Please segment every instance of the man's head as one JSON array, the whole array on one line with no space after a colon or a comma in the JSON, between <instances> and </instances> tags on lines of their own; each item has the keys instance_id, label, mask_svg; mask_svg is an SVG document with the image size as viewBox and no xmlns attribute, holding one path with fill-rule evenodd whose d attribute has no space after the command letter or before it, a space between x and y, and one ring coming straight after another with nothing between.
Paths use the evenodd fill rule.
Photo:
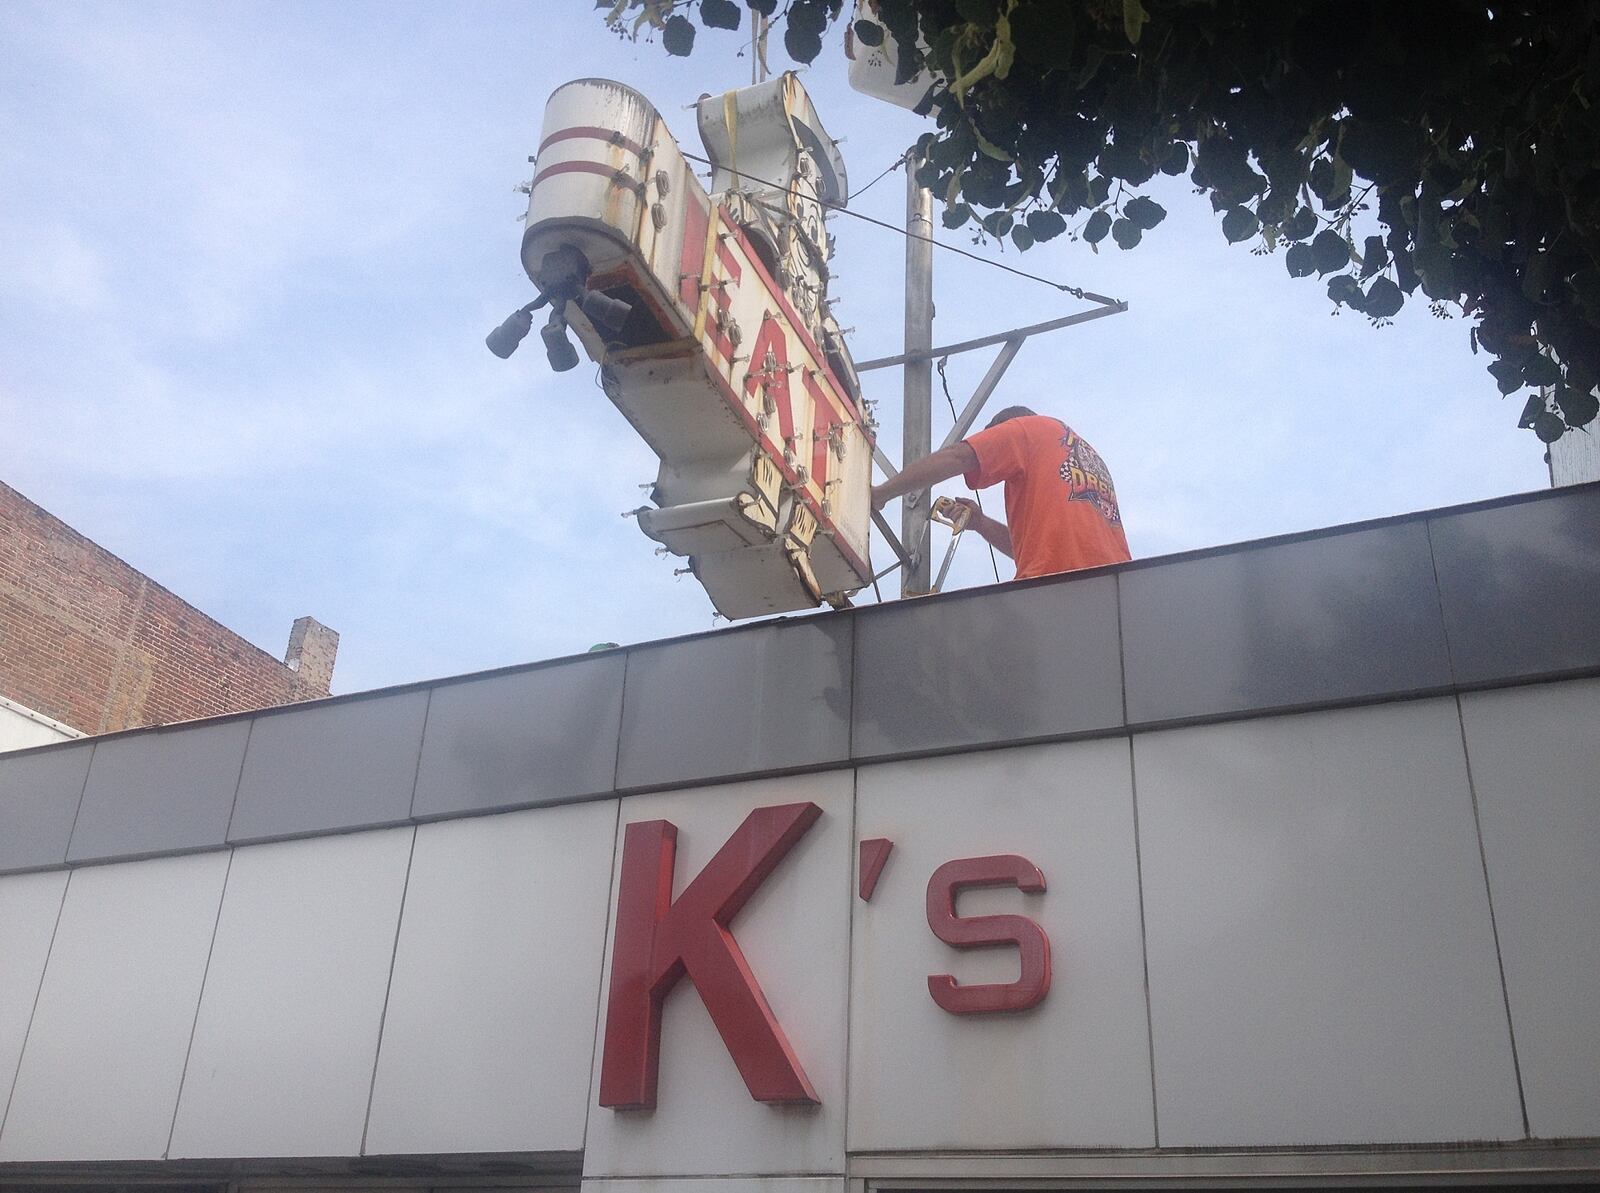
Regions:
<instances>
[{"instance_id":1,"label":"man's head","mask_svg":"<svg viewBox=\"0 0 1600 1193\"><path fill-rule=\"evenodd\" d=\"M987 424L987 428L992 428L1011 419L1034 415L1036 412L1026 406L1016 405L1001 409Z\"/></svg>"}]
</instances>

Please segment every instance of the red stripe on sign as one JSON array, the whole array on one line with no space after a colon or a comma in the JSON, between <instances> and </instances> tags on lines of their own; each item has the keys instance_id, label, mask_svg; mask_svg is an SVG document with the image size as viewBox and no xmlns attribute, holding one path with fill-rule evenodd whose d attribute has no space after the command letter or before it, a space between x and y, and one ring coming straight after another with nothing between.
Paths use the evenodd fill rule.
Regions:
<instances>
[{"instance_id":1,"label":"red stripe on sign","mask_svg":"<svg viewBox=\"0 0 1600 1193\"><path fill-rule=\"evenodd\" d=\"M699 285L704 264L705 244L709 226L708 211L691 194L685 204L683 243L680 258L678 295L692 313L698 311L700 298Z\"/></svg>"},{"instance_id":2,"label":"red stripe on sign","mask_svg":"<svg viewBox=\"0 0 1600 1193\"><path fill-rule=\"evenodd\" d=\"M586 161L572 161L553 164L538 172L530 185L530 191L535 188L548 177L569 173L590 173L604 177L617 185L633 188L638 185L616 168L599 163Z\"/></svg>"},{"instance_id":3,"label":"red stripe on sign","mask_svg":"<svg viewBox=\"0 0 1600 1193\"><path fill-rule=\"evenodd\" d=\"M742 280L742 269L737 258L727 245L725 237L719 234L716 249L717 258L735 282Z\"/></svg>"},{"instance_id":4,"label":"red stripe on sign","mask_svg":"<svg viewBox=\"0 0 1600 1193\"><path fill-rule=\"evenodd\" d=\"M590 139L599 140L619 146L636 156L643 157L645 152L642 146L615 130L610 130L596 126L571 126L552 133L543 139L536 152L542 154L547 147L555 143L572 139Z\"/></svg>"},{"instance_id":5,"label":"red stripe on sign","mask_svg":"<svg viewBox=\"0 0 1600 1193\"><path fill-rule=\"evenodd\" d=\"M730 218L727 222L732 233L737 236L746 256L789 321L802 343L818 363L840 397L854 413L857 420L865 424L865 419L850 397L849 392L834 372L785 294L773 279L759 258L745 233Z\"/></svg>"},{"instance_id":6,"label":"red stripe on sign","mask_svg":"<svg viewBox=\"0 0 1600 1193\"><path fill-rule=\"evenodd\" d=\"M820 502L801 484L796 473L784 460L780 449L774 450L770 437L763 435L755 419L724 377L714 369L706 368L704 373L714 384L729 409L741 422L756 441L766 447L769 456L802 504L813 513L820 527L833 533L833 544L864 585L870 582L873 573L868 563L859 556L838 532L834 521L823 514Z\"/></svg>"}]
</instances>

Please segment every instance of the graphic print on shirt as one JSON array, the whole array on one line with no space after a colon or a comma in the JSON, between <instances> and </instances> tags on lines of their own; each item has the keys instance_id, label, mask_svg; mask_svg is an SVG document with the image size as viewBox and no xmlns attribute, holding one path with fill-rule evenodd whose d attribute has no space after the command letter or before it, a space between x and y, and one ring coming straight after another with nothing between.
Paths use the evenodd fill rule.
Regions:
<instances>
[{"instance_id":1,"label":"graphic print on shirt","mask_svg":"<svg viewBox=\"0 0 1600 1193\"><path fill-rule=\"evenodd\" d=\"M1060 467L1060 478L1068 484L1068 501L1085 500L1093 502L1099 513L1112 525L1120 525L1120 514L1109 470L1097 452L1074 431L1068 428L1059 443L1067 450L1067 457Z\"/></svg>"}]
</instances>

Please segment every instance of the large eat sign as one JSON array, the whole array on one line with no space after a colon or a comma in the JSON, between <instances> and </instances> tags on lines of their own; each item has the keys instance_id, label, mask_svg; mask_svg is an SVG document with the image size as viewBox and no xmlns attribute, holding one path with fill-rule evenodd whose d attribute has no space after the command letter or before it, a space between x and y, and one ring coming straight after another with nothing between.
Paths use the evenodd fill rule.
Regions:
<instances>
[{"instance_id":1,"label":"large eat sign","mask_svg":"<svg viewBox=\"0 0 1600 1193\"><path fill-rule=\"evenodd\" d=\"M817 1103L819 1099L729 927L733 918L823 812L810 802L755 809L674 901L676 826L662 819L626 825L622 854L598 1104L615 1109L650 1109L655 1107L664 998L682 977L689 976L753 1098L770 1103ZM959 948L1011 945L1018 947L1022 972L1017 982L962 986L949 974L928 976L929 993L940 1007L954 1014L1022 1011L1040 1003L1050 988L1049 939L1034 920L1018 915L962 917L955 912L956 894L965 887L1013 885L1025 892L1043 892L1046 881L1036 866L1016 854L954 860L938 868L929 881L926 900L929 927L942 941ZM891 846L887 840L862 841L861 897L869 900Z\"/></svg>"}]
</instances>

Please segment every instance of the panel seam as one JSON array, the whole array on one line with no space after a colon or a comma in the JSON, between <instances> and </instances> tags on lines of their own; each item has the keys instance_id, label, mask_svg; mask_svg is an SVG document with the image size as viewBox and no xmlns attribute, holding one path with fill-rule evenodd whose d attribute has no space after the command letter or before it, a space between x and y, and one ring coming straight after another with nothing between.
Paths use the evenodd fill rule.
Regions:
<instances>
[{"instance_id":1,"label":"panel seam","mask_svg":"<svg viewBox=\"0 0 1600 1193\"><path fill-rule=\"evenodd\" d=\"M252 717L248 723L246 737L236 778L228 819L224 829L223 842L225 846L231 843L233 823L237 813L238 798L242 787L242 776L248 757L248 752L253 736L253 730L258 718Z\"/></svg>"},{"instance_id":2,"label":"panel seam","mask_svg":"<svg viewBox=\"0 0 1600 1193\"><path fill-rule=\"evenodd\" d=\"M1429 561L1433 578L1436 604L1444 649L1448 681L1452 688L1459 689L1459 681L1455 665L1454 651L1450 638L1448 623L1444 608L1442 586L1440 581L1437 556L1431 533L1433 520L1431 516L1423 518L1423 528L1428 547Z\"/></svg>"},{"instance_id":3,"label":"panel seam","mask_svg":"<svg viewBox=\"0 0 1600 1193\"><path fill-rule=\"evenodd\" d=\"M1520 1108L1525 1138L1532 1138L1531 1126L1526 1102L1526 1098L1504 964L1481 820L1479 803L1465 727L1461 698L1457 694L1455 701L1460 736L1488 909L1491 933L1494 946Z\"/></svg>"},{"instance_id":4,"label":"panel seam","mask_svg":"<svg viewBox=\"0 0 1600 1193\"><path fill-rule=\"evenodd\" d=\"M96 741L91 744L88 762L86 766L84 778L80 788L79 794L61 863L64 867L69 865L72 841L75 836L77 825L81 816L82 807L99 743Z\"/></svg>"},{"instance_id":5,"label":"panel seam","mask_svg":"<svg viewBox=\"0 0 1600 1193\"><path fill-rule=\"evenodd\" d=\"M1125 730L1128 724L1128 689L1122 601L1120 586L1120 573L1114 573L1112 578L1114 582L1114 601L1117 625L1117 646L1122 719L1122 725Z\"/></svg>"},{"instance_id":6,"label":"panel seam","mask_svg":"<svg viewBox=\"0 0 1600 1193\"><path fill-rule=\"evenodd\" d=\"M600 1053L601 1014L607 995L606 955L610 947L610 941L613 907L612 887L617 871L619 842L621 837L621 805L624 797L617 796L613 832L613 846L610 865L606 877L606 909L601 944L601 970L598 977L591 1047L590 1084L585 1093L584 1118L580 1150L586 1153L588 1145L588 1132L598 1081L596 1066Z\"/></svg>"},{"instance_id":7,"label":"panel seam","mask_svg":"<svg viewBox=\"0 0 1600 1193\"><path fill-rule=\"evenodd\" d=\"M26 1054L28 1042L42 993L43 984L48 973L50 961L73 874L69 871L62 890L39 978L30 1010L29 1016L12 1081L9 1087L4 1113L0 1115L0 1136L4 1132Z\"/></svg>"},{"instance_id":8,"label":"panel seam","mask_svg":"<svg viewBox=\"0 0 1600 1193\"><path fill-rule=\"evenodd\" d=\"M198 991L178 1087L175 1098L168 1139L162 1153L162 1159L169 1159L184 1088L201 1010L209 977L209 971L219 930L221 917L230 878L235 851L230 848L225 866L223 882L220 890L205 962L203 967L200 987Z\"/></svg>"},{"instance_id":9,"label":"panel seam","mask_svg":"<svg viewBox=\"0 0 1600 1193\"><path fill-rule=\"evenodd\" d=\"M431 715L431 703L435 688L430 687L427 692L421 729L419 735L419 741L413 775L413 781L407 808L407 818L415 820L416 815L415 802L420 780L420 769L426 742L426 733Z\"/></svg>"},{"instance_id":10,"label":"panel seam","mask_svg":"<svg viewBox=\"0 0 1600 1193\"><path fill-rule=\"evenodd\" d=\"M847 927L844 1016L844 1067L842 1075L843 1102L841 1128L844 1143L843 1158L847 1166L850 1153L850 1084L852 1027L854 1018L851 1008L852 1004L854 949L854 929L857 912L857 868L860 856L859 803L859 767L851 767L851 825L849 854L846 874L847 886Z\"/></svg>"},{"instance_id":11,"label":"panel seam","mask_svg":"<svg viewBox=\"0 0 1600 1193\"><path fill-rule=\"evenodd\" d=\"M619 711L616 742L614 752L611 789L614 794L621 789L620 762L623 736L625 731L626 704L628 692L628 673L631 667L632 649L624 651L623 672L619 697Z\"/></svg>"},{"instance_id":12,"label":"panel seam","mask_svg":"<svg viewBox=\"0 0 1600 1193\"><path fill-rule=\"evenodd\" d=\"M403 881L385 989L383 1007L380 1013L372 1070L369 1082L369 1092L357 1156L365 1156L379 1063L381 1055L388 1006L392 992L394 973L409 888L409 880L414 860L418 826L412 825L406 869Z\"/></svg>"},{"instance_id":13,"label":"panel seam","mask_svg":"<svg viewBox=\"0 0 1600 1193\"><path fill-rule=\"evenodd\" d=\"M1128 740L1130 771L1130 787L1133 821L1136 875L1138 898L1141 952L1149 1061L1153 1135L1155 1147L1160 1148L1159 1122L1153 1025L1153 1014L1149 970L1149 957L1142 862L1142 852L1137 792L1136 754L1134 739L1130 733Z\"/></svg>"}]
</instances>

